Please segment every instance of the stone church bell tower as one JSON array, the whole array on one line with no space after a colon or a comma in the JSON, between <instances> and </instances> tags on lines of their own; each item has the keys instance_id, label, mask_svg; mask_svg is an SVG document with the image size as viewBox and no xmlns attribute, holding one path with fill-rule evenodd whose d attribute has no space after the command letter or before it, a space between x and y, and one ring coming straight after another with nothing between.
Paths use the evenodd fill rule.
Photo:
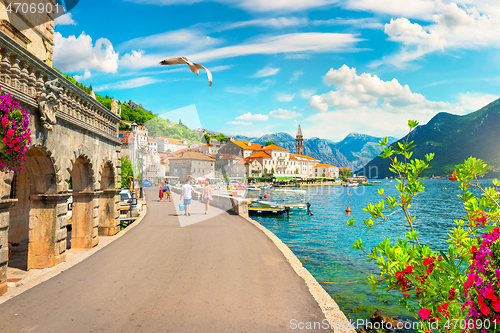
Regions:
<instances>
[{"instance_id":1,"label":"stone church bell tower","mask_svg":"<svg viewBox=\"0 0 500 333\"><path fill-rule=\"evenodd\" d=\"M296 154L303 155L304 155L303 141L303 137L301 129L300 124L299 125L296 137Z\"/></svg>"}]
</instances>

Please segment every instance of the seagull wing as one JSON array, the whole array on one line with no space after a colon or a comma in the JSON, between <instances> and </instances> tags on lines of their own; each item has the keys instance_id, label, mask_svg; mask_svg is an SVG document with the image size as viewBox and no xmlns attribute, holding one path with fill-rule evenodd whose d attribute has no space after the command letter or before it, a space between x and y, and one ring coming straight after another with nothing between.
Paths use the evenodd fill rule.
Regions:
<instances>
[{"instance_id":1,"label":"seagull wing","mask_svg":"<svg viewBox=\"0 0 500 333\"><path fill-rule=\"evenodd\" d=\"M200 69L204 69L206 72L208 77L209 83L209 87L213 86L212 85L213 79L212 73L207 68L202 65L197 63L193 63L193 64L198 70Z\"/></svg>"}]
</instances>

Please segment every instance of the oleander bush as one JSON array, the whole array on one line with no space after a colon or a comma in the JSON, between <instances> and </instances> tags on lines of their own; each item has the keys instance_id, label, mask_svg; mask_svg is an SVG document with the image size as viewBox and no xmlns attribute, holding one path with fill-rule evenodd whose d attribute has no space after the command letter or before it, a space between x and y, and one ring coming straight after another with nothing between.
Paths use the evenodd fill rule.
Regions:
<instances>
[{"instance_id":1,"label":"oleander bush","mask_svg":"<svg viewBox=\"0 0 500 333\"><path fill-rule=\"evenodd\" d=\"M410 132L404 141L396 143L394 147L387 144L387 137L379 143L385 147L380 157L391 159L390 170L396 174L398 196L385 196L383 187L378 191L383 199L377 203L368 205L364 210L371 214L362 226L356 226L354 218L347 221L348 225L369 230L382 223L406 223L410 230L393 243L387 238L369 252L364 247L361 239L353 243L353 248L365 252L369 261L374 261L380 270L380 276L372 275L367 279L373 291L380 285L385 284L388 290L399 290L402 294L399 303L410 311L421 322L422 332L500 332L500 234L499 223L500 213L499 196L494 187L483 188L477 180L490 169L482 160L471 157L456 167L449 180L457 183L461 191L459 197L463 202L465 214L455 220L455 227L449 231L447 243L440 248L446 251L432 248L420 241L419 233L414 224L415 218L410 208L414 197L424 193L425 189L421 173L429 168L434 155L429 153L424 160L412 159L413 142L410 138L411 131L419 124L415 121L408 121ZM479 196L472 194L471 189L481 192ZM498 180L493 180L492 184L498 187Z\"/></svg>"},{"instance_id":2,"label":"oleander bush","mask_svg":"<svg viewBox=\"0 0 500 333\"><path fill-rule=\"evenodd\" d=\"M2 138L0 142L0 171L5 173L14 172L20 172L25 164L25 155L28 151L31 140L29 125L29 112L21 108L19 103L15 100L13 96L0 90L0 134Z\"/></svg>"}]
</instances>

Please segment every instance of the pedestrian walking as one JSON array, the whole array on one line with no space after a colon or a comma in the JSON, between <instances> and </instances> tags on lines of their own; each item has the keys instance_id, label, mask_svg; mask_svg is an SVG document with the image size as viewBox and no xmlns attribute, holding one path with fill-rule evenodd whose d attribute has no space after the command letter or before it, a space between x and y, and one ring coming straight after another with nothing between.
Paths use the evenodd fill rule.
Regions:
<instances>
[{"instance_id":1,"label":"pedestrian walking","mask_svg":"<svg viewBox=\"0 0 500 333\"><path fill-rule=\"evenodd\" d=\"M163 201L164 194L163 187L161 183L159 183L159 200L160 202Z\"/></svg>"},{"instance_id":2,"label":"pedestrian walking","mask_svg":"<svg viewBox=\"0 0 500 333\"><path fill-rule=\"evenodd\" d=\"M165 201L167 201L167 199L170 203L172 201L171 196L171 189L168 181L165 182L165 188L164 186L165 192Z\"/></svg>"},{"instance_id":3,"label":"pedestrian walking","mask_svg":"<svg viewBox=\"0 0 500 333\"><path fill-rule=\"evenodd\" d=\"M203 188L202 197L205 203L205 214L208 215L208 212L211 200L212 200L212 191L210 187L208 182L205 182L205 187Z\"/></svg>"},{"instance_id":4,"label":"pedestrian walking","mask_svg":"<svg viewBox=\"0 0 500 333\"><path fill-rule=\"evenodd\" d=\"M194 193L194 189L191 185L189 179L182 187L181 199L184 201L185 213L186 216L190 216L190 210L191 206L192 194Z\"/></svg>"}]
</instances>

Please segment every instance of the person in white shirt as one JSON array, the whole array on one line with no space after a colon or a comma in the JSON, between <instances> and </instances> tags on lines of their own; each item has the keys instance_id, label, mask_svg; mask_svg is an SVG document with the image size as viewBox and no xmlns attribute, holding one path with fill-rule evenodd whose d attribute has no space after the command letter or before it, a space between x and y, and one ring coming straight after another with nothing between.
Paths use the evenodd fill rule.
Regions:
<instances>
[{"instance_id":1,"label":"person in white shirt","mask_svg":"<svg viewBox=\"0 0 500 333\"><path fill-rule=\"evenodd\" d=\"M189 179L183 187L182 185L182 189L181 198L184 200L185 214L186 215L190 216L190 210L191 206L192 194L194 193L194 189L191 185Z\"/></svg>"}]
</instances>

